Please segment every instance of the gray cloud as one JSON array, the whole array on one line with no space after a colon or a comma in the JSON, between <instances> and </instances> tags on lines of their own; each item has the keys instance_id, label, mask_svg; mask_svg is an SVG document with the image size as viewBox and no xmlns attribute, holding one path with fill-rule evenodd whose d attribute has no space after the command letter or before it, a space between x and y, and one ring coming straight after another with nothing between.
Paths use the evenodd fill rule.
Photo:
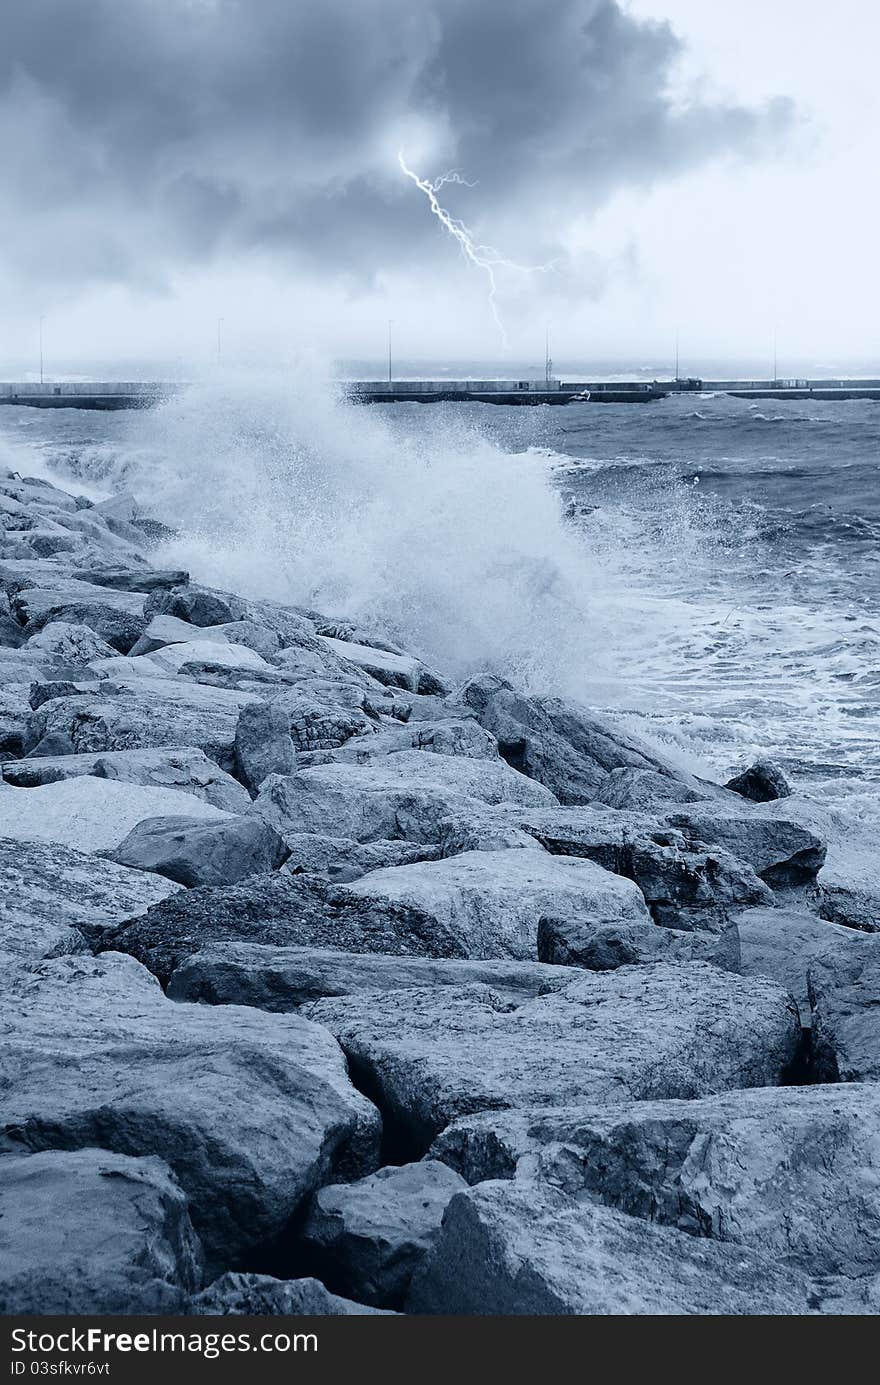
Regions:
<instances>
[{"instance_id":1,"label":"gray cloud","mask_svg":"<svg viewBox=\"0 0 880 1385\"><path fill-rule=\"evenodd\" d=\"M558 250L557 232L565 218L593 209L618 188L664 178L720 153L757 153L785 127L792 113L784 100L758 110L724 103L677 107L667 96L668 78L681 46L669 26L639 22L612 0L322 0L20 0L5 9L0 54L0 263L22 280L52 278L61 289L105 279L160 290L167 276L186 266L255 251L356 283L417 258L450 255L421 197L396 169L396 141L415 128L435 132L444 164L461 168L478 187L448 190L456 212L518 256L545 258Z\"/></svg>"}]
</instances>

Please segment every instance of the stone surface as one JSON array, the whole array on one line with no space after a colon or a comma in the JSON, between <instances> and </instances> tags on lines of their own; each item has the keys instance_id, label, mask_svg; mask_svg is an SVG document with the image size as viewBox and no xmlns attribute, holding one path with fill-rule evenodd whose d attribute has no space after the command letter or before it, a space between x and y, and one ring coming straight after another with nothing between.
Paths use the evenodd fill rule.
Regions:
<instances>
[{"instance_id":1,"label":"stone surface","mask_svg":"<svg viewBox=\"0 0 880 1385\"><path fill-rule=\"evenodd\" d=\"M563 968L528 962L478 961L344 952L325 948L275 947L264 944L222 943L205 946L181 962L172 974L166 992L173 999L220 1004L242 1004L282 1013L323 997L415 987L460 986L479 982L499 991L522 997L539 995L548 984L571 979Z\"/></svg>"},{"instance_id":2,"label":"stone surface","mask_svg":"<svg viewBox=\"0 0 880 1385\"><path fill-rule=\"evenodd\" d=\"M641 891L656 922L681 929L694 928L722 930L732 912L749 905L772 902L771 892L749 867L719 846L708 850L686 839L681 833L661 826L645 815L583 808L555 809L516 814L516 824L554 855L587 858L609 871L634 881Z\"/></svg>"},{"instance_id":3,"label":"stone surface","mask_svg":"<svg viewBox=\"0 0 880 1385\"><path fill-rule=\"evenodd\" d=\"M87 626L58 621L47 623L40 632L29 639L28 650L40 651L59 659L73 667L83 667L94 659L113 658L116 653L115 649Z\"/></svg>"},{"instance_id":4,"label":"stone surface","mask_svg":"<svg viewBox=\"0 0 880 1385\"><path fill-rule=\"evenodd\" d=\"M225 640L206 640L202 639L166 645L155 649L147 656L151 663L168 673L177 674L189 663L202 663L225 668L252 671L270 672L271 666L260 655L247 646L232 644Z\"/></svg>"},{"instance_id":5,"label":"stone surface","mask_svg":"<svg viewBox=\"0 0 880 1385\"><path fill-rule=\"evenodd\" d=\"M880 1146L877 1135L880 1115L880 1086L845 1084L736 1091L692 1101L644 1101L602 1108L484 1114L457 1122L437 1140L434 1151L470 1181L505 1172L549 1182L574 1197L597 1199L625 1213L697 1236L748 1245L819 1280L842 1275L855 1279L875 1272L880 1241Z\"/></svg>"},{"instance_id":6,"label":"stone surface","mask_svg":"<svg viewBox=\"0 0 880 1385\"><path fill-rule=\"evenodd\" d=\"M113 851L113 859L122 865L157 873L188 887L231 884L251 876L265 874L278 868L288 856L282 839L266 824L257 818L238 816L200 822L190 817L148 817L139 822Z\"/></svg>"},{"instance_id":7,"label":"stone surface","mask_svg":"<svg viewBox=\"0 0 880 1385\"><path fill-rule=\"evenodd\" d=\"M477 760L402 750L376 764L360 766L335 763L317 766L286 777L274 777L265 782L254 808L281 833L290 832L349 837L361 841L402 838L423 842L437 842L440 819L465 806L468 798L490 803L510 802L526 806L543 806L553 803L548 791L499 762Z\"/></svg>"},{"instance_id":8,"label":"stone surface","mask_svg":"<svg viewBox=\"0 0 880 1385\"><path fill-rule=\"evenodd\" d=\"M544 916L540 919L537 940L540 961L601 971L612 970L621 966L663 961L706 961L731 972L740 972L741 955L737 925L731 923L721 934L697 930L682 931L648 922L594 924L568 915L561 917Z\"/></svg>"},{"instance_id":9,"label":"stone surface","mask_svg":"<svg viewBox=\"0 0 880 1385\"><path fill-rule=\"evenodd\" d=\"M230 1272L222 1276L191 1300L189 1311L194 1315L281 1316L285 1317L357 1315L386 1315L384 1311L344 1299L331 1293L315 1278L280 1280L268 1276L250 1273Z\"/></svg>"},{"instance_id":10,"label":"stone surface","mask_svg":"<svg viewBox=\"0 0 880 1385\"><path fill-rule=\"evenodd\" d=\"M86 776L79 776L28 789L16 789L0 795L0 836L22 840L56 842L84 852L115 849L138 822L146 818L176 814L196 819L224 820L228 815L190 795L179 794L176 790L144 786Z\"/></svg>"},{"instance_id":11,"label":"stone surface","mask_svg":"<svg viewBox=\"0 0 880 1385\"><path fill-rule=\"evenodd\" d=\"M32 746L49 733L65 733L77 753L84 753L172 746L195 746L228 770L232 767L235 732L240 710L255 698L253 694L239 693L176 680L143 678L127 684L99 687L95 692L77 696L62 696L44 704L30 719L28 734Z\"/></svg>"},{"instance_id":12,"label":"stone surface","mask_svg":"<svg viewBox=\"0 0 880 1385\"><path fill-rule=\"evenodd\" d=\"M759 802L775 800L791 797L793 790L781 767L771 760L758 760L740 774L728 781L726 788L752 801Z\"/></svg>"},{"instance_id":13,"label":"stone surface","mask_svg":"<svg viewBox=\"0 0 880 1385\"><path fill-rule=\"evenodd\" d=\"M494 737L486 731L473 718L457 720L447 718L434 722L419 721L387 727L372 735L356 735L339 747L336 759L359 764L367 764L400 751L418 750L434 754L455 756L479 760L498 760L498 748Z\"/></svg>"},{"instance_id":14,"label":"stone surface","mask_svg":"<svg viewBox=\"0 0 880 1385\"><path fill-rule=\"evenodd\" d=\"M429 695L444 695L448 690L439 675L430 670L419 660L407 654L397 653L367 645L322 635L320 639L323 645L339 658L355 665L383 684Z\"/></svg>"},{"instance_id":15,"label":"stone surface","mask_svg":"<svg viewBox=\"0 0 880 1385\"><path fill-rule=\"evenodd\" d=\"M387 1166L357 1182L325 1186L314 1195L301 1233L305 1249L329 1288L375 1307L402 1308L413 1274L437 1240L443 1215L451 1198L468 1187L463 1179L440 1161L425 1160L402 1166Z\"/></svg>"},{"instance_id":16,"label":"stone surface","mask_svg":"<svg viewBox=\"0 0 880 1385\"><path fill-rule=\"evenodd\" d=\"M836 939L834 945L811 959L808 970L808 987L813 1019L813 1047L817 1071L825 1080L848 1082L880 1082L880 935L853 932L849 940Z\"/></svg>"},{"instance_id":17,"label":"stone surface","mask_svg":"<svg viewBox=\"0 0 880 1385\"><path fill-rule=\"evenodd\" d=\"M194 797L226 812L247 812L250 807L250 797L242 785L223 771L197 747L161 747L157 748L41 757L8 762L0 766L4 781L16 787L28 788L86 775L146 786L168 788Z\"/></svg>"},{"instance_id":18,"label":"stone surface","mask_svg":"<svg viewBox=\"0 0 880 1385\"><path fill-rule=\"evenodd\" d=\"M99 1149L0 1156L0 1313L22 1315L174 1314L182 1311L191 1293L201 1287L202 1251L191 1225L184 1193L166 1165L158 1158L133 1158Z\"/></svg>"},{"instance_id":19,"label":"stone surface","mask_svg":"<svg viewBox=\"0 0 880 1385\"><path fill-rule=\"evenodd\" d=\"M545 852L514 849L495 852L469 852L446 859L375 871L348 886L350 896L380 907L403 906L425 917L424 931L454 938L463 957L538 960L538 923L543 914L561 914L594 924L651 921L643 897L635 885L586 861L552 856Z\"/></svg>"},{"instance_id":20,"label":"stone surface","mask_svg":"<svg viewBox=\"0 0 880 1385\"><path fill-rule=\"evenodd\" d=\"M690 1098L735 1087L773 1085L782 1081L799 1048L800 1026L793 1001L771 980L737 978L704 963L658 964L603 973L571 972L572 980L554 983L545 995L516 1002L487 986L422 988L317 1001L303 1011L336 1033L363 1090L370 1091L404 1148L421 1154L444 1126L458 1116L486 1108L607 1103L664 1096Z\"/></svg>"},{"instance_id":21,"label":"stone surface","mask_svg":"<svg viewBox=\"0 0 880 1385\"><path fill-rule=\"evenodd\" d=\"M783 986L797 1001L802 1024L808 1028L811 1023L811 1012L808 993L807 973L813 957L839 944L845 951L852 936L852 930L829 922L802 908L752 908L737 916L736 923L740 940L741 965L736 969L746 976L769 976Z\"/></svg>"},{"instance_id":22,"label":"stone surface","mask_svg":"<svg viewBox=\"0 0 880 1385\"><path fill-rule=\"evenodd\" d=\"M762 816L757 804L753 810L731 808L725 804L717 803L706 807L696 806L666 814L666 821L698 842L723 848L750 865L760 877L773 886L801 885L814 880L825 859L826 849L819 837L792 819ZM777 811L785 812L786 804Z\"/></svg>"},{"instance_id":23,"label":"stone surface","mask_svg":"<svg viewBox=\"0 0 880 1385\"><path fill-rule=\"evenodd\" d=\"M291 854L284 868L295 873L305 872L318 875L328 880L343 883L358 879L369 872L388 867L395 867L438 858L440 854L437 847L396 840L378 840L361 844L349 838L328 837L309 834L285 833L284 840Z\"/></svg>"},{"instance_id":24,"label":"stone surface","mask_svg":"<svg viewBox=\"0 0 880 1385\"><path fill-rule=\"evenodd\" d=\"M59 844L0 838L0 955L8 966L12 959L24 963L66 953L88 950L80 926L100 924L113 925L143 913L148 907L176 892L178 887L171 882L137 872Z\"/></svg>"},{"instance_id":25,"label":"stone surface","mask_svg":"<svg viewBox=\"0 0 880 1385\"><path fill-rule=\"evenodd\" d=\"M235 763L237 776L254 796L270 773L285 776L292 774L296 767L296 757L290 734L289 716L280 705L254 702L242 709L237 722L235 736Z\"/></svg>"},{"instance_id":26,"label":"stone surface","mask_svg":"<svg viewBox=\"0 0 880 1385\"><path fill-rule=\"evenodd\" d=\"M410 1312L440 1314L559 1315L697 1315L803 1314L808 1306L805 1288L797 1277L751 1249L702 1240L632 1218L605 1207L578 1202L540 1183L489 1182L454 1197L448 1206L435 1248L414 1278L406 1306Z\"/></svg>"},{"instance_id":27,"label":"stone surface","mask_svg":"<svg viewBox=\"0 0 880 1385\"><path fill-rule=\"evenodd\" d=\"M610 771L596 793L595 802L618 810L646 811L663 810L664 806L673 803L691 803L709 797L709 793L701 787L684 780L646 768L622 767Z\"/></svg>"},{"instance_id":28,"label":"stone surface","mask_svg":"<svg viewBox=\"0 0 880 1385\"><path fill-rule=\"evenodd\" d=\"M0 1020L0 1079L4 1093L0 1117L0 1151L21 1153L46 1149L103 1148L130 1155L157 1155L173 1169L189 1200L192 1219L210 1261L226 1263L279 1232L305 1196L335 1175L361 1176L375 1168L378 1119L373 1108L350 1086L341 1052L327 1031L294 1015L269 1015L253 1009L176 1004L166 999L155 979L132 958L110 954L95 958L70 957L42 963L13 979Z\"/></svg>"}]
</instances>

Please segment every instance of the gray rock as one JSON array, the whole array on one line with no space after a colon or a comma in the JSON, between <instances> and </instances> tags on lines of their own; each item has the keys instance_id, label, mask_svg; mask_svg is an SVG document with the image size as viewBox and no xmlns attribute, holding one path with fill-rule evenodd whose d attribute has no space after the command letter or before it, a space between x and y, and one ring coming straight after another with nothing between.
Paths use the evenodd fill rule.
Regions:
<instances>
[{"instance_id":1,"label":"gray rock","mask_svg":"<svg viewBox=\"0 0 880 1385\"><path fill-rule=\"evenodd\" d=\"M202 1281L202 1251L190 1222L185 1195L168 1167L158 1158L133 1158L99 1149L0 1156L0 1313L20 1315L170 1314L180 1312Z\"/></svg>"},{"instance_id":2,"label":"gray rock","mask_svg":"<svg viewBox=\"0 0 880 1385\"><path fill-rule=\"evenodd\" d=\"M420 861L437 859L438 848L401 841L380 840L366 843L359 843L351 839L302 834L285 834L284 840L290 854L284 868L294 873L308 872L339 883L351 882L374 870L411 864Z\"/></svg>"},{"instance_id":3,"label":"gray rock","mask_svg":"<svg viewBox=\"0 0 880 1385\"><path fill-rule=\"evenodd\" d=\"M651 921L648 911L638 887L586 861L552 856L545 852L515 849L495 852L469 852L454 857L373 872L348 886L348 894L378 909L404 907L424 917L423 933L452 937L463 957L538 960L538 923L543 914L562 914L594 924Z\"/></svg>"},{"instance_id":4,"label":"gray rock","mask_svg":"<svg viewBox=\"0 0 880 1385\"><path fill-rule=\"evenodd\" d=\"M518 826L511 817L483 804L474 801L463 810L455 811L439 822L439 847L441 857L449 857L472 851L502 851L514 848L534 850L537 844L536 838Z\"/></svg>"},{"instance_id":5,"label":"gray rock","mask_svg":"<svg viewBox=\"0 0 880 1385\"><path fill-rule=\"evenodd\" d=\"M806 1287L797 1277L751 1249L701 1240L624 1215L606 1207L581 1203L541 1183L487 1182L454 1197L448 1206L435 1248L413 1280L406 1308L414 1313L504 1315L787 1315L807 1312Z\"/></svg>"},{"instance_id":6,"label":"gray rock","mask_svg":"<svg viewBox=\"0 0 880 1385\"><path fill-rule=\"evenodd\" d=\"M388 727L374 735L360 735L347 741L342 745L336 758L350 763L367 764L399 751L418 750L430 753L480 760L499 760L496 740L472 718L457 720L447 718L434 723L422 721Z\"/></svg>"},{"instance_id":7,"label":"gray rock","mask_svg":"<svg viewBox=\"0 0 880 1385\"><path fill-rule=\"evenodd\" d=\"M174 999L219 1004L241 1004L284 1013L321 997L348 995L372 990L383 991L414 987L460 986L478 982L519 997L537 996L552 982L566 981L571 977L561 968L534 963L446 959L354 953L307 947L273 947L265 944L223 943L205 946L181 962L168 981L167 994Z\"/></svg>"},{"instance_id":8,"label":"gray rock","mask_svg":"<svg viewBox=\"0 0 880 1385\"><path fill-rule=\"evenodd\" d=\"M162 614L154 616L146 626L143 633L129 652L134 658L146 655L169 644L180 643L199 638L200 628L174 616Z\"/></svg>"},{"instance_id":9,"label":"gray rock","mask_svg":"<svg viewBox=\"0 0 880 1385\"><path fill-rule=\"evenodd\" d=\"M6 687L0 686L0 756L21 756L24 751L31 714L26 687L22 685L11 685Z\"/></svg>"},{"instance_id":10,"label":"gray rock","mask_svg":"<svg viewBox=\"0 0 880 1385\"><path fill-rule=\"evenodd\" d=\"M486 986L423 988L315 1001L303 1011L336 1034L363 1089L370 1091L404 1148L420 1155L448 1122L461 1115L488 1108L611 1103L664 1096L691 1098L736 1087L774 1085L784 1078L799 1048L800 1027L794 1003L773 981L733 976L697 961L684 966L663 963L602 973L572 972L570 981L554 982L547 994L517 1003Z\"/></svg>"},{"instance_id":11,"label":"gray rock","mask_svg":"<svg viewBox=\"0 0 880 1385\"><path fill-rule=\"evenodd\" d=\"M752 801L759 802L775 800L791 797L793 790L781 767L771 760L759 760L737 776L728 781L726 788Z\"/></svg>"},{"instance_id":12,"label":"gray rock","mask_svg":"<svg viewBox=\"0 0 880 1385\"><path fill-rule=\"evenodd\" d=\"M122 865L157 873L188 887L232 884L251 876L265 874L278 868L286 859L288 852L281 838L263 822L253 817L237 816L199 822L190 817L148 817L139 822L113 851L112 858Z\"/></svg>"},{"instance_id":13,"label":"gray rock","mask_svg":"<svg viewBox=\"0 0 880 1385\"><path fill-rule=\"evenodd\" d=\"M123 591L148 593L158 589L168 589L187 584L189 580L189 574L180 570L160 570L152 568L143 568L133 569L118 567L79 569L74 573L75 579Z\"/></svg>"},{"instance_id":14,"label":"gray rock","mask_svg":"<svg viewBox=\"0 0 880 1385\"><path fill-rule=\"evenodd\" d=\"M195 1316L209 1315L274 1316L295 1317L354 1315L390 1315L381 1310L350 1301L330 1293L317 1279L278 1280L268 1276L250 1273L228 1272L191 1300L189 1312Z\"/></svg>"},{"instance_id":15,"label":"gray rock","mask_svg":"<svg viewBox=\"0 0 880 1385\"><path fill-rule=\"evenodd\" d=\"M202 750L225 770L232 767L236 724L242 707L255 700L255 696L168 679L143 678L131 683L115 685L112 692L106 685L93 692L55 698L33 714L28 726L29 745L35 745L50 732L68 735L76 754L161 747L193 746Z\"/></svg>"},{"instance_id":16,"label":"gray rock","mask_svg":"<svg viewBox=\"0 0 880 1385\"><path fill-rule=\"evenodd\" d=\"M382 684L428 695L445 695L449 690L438 673L429 669L419 660L407 654L397 653L375 647L320 635L323 644L336 656L359 667Z\"/></svg>"},{"instance_id":17,"label":"gray rock","mask_svg":"<svg viewBox=\"0 0 880 1385\"><path fill-rule=\"evenodd\" d=\"M400 907L382 909L350 895L346 886L331 885L313 876L291 875L284 870L226 887L200 887L184 893L149 910L146 916L96 935L96 944L135 955L166 984L172 972L188 957L212 943L246 942L277 947L303 946L336 949L347 952L433 957L460 956L454 940L434 930L426 932L426 918L416 911Z\"/></svg>"},{"instance_id":18,"label":"gray rock","mask_svg":"<svg viewBox=\"0 0 880 1385\"><path fill-rule=\"evenodd\" d=\"M58 843L85 852L114 850L139 821L157 816L182 815L190 818L237 821L208 804L170 789L149 787L85 776L79 776L28 789L10 789L0 795L0 836L17 839Z\"/></svg>"},{"instance_id":19,"label":"gray rock","mask_svg":"<svg viewBox=\"0 0 880 1385\"><path fill-rule=\"evenodd\" d=\"M254 808L281 833L300 833L345 836L361 841L402 838L422 842L437 842L440 819L467 806L466 798L492 803L510 802L526 806L543 806L553 804L549 792L499 761L475 760L403 750L375 764L360 766L336 763L309 768L288 777L271 777L263 786Z\"/></svg>"},{"instance_id":20,"label":"gray rock","mask_svg":"<svg viewBox=\"0 0 880 1385\"><path fill-rule=\"evenodd\" d=\"M804 910L795 908L754 908L737 915L736 924L740 940L741 960L738 969L745 976L769 976L785 988L797 1000L802 1026L809 1027L812 1023L807 983L808 968L816 955L838 945L845 950L852 936L852 930L826 921Z\"/></svg>"},{"instance_id":21,"label":"gray rock","mask_svg":"<svg viewBox=\"0 0 880 1385\"><path fill-rule=\"evenodd\" d=\"M501 755L516 769L546 785L563 804L588 804L600 791L609 771L626 767L651 770L678 780L684 778L644 744L583 709L555 698L531 699L517 692L502 679L487 674L466 684L457 697L475 712L482 725L496 737Z\"/></svg>"},{"instance_id":22,"label":"gray rock","mask_svg":"<svg viewBox=\"0 0 880 1385\"><path fill-rule=\"evenodd\" d=\"M634 881L644 895L655 921L673 928L723 930L731 912L753 904L773 902L771 892L750 867L719 846L708 850L640 814L594 810L582 807L516 814L515 822L552 854L590 859L603 868Z\"/></svg>"},{"instance_id":23,"label":"gray rock","mask_svg":"<svg viewBox=\"0 0 880 1385\"><path fill-rule=\"evenodd\" d=\"M199 749L191 747L163 748L40 757L8 762L0 766L4 781L16 787L31 788L65 779L88 775L130 783L171 789L187 794L226 812L246 812L250 807L250 798L243 786L223 771Z\"/></svg>"},{"instance_id":24,"label":"gray rock","mask_svg":"<svg viewBox=\"0 0 880 1385\"><path fill-rule=\"evenodd\" d=\"M595 801L612 808L651 812L671 803L690 803L711 797L707 787L698 786L687 781L646 768L622 767L610 771L596 793Z\"/></svg>"},{"instance_id":25,"label":"gray rock","mask_svg":"<svg viewBox=\"0 0 880 1385\"><path fill-rule=\"evenodd\" d=\"M85 951L87 946L80 927L100 923L110 926L143 913L148 907L176 892L178 887L170 882L145 875L58 844L0 838L0 950L6 966L12 961L27 962L70 952Z\"/></svg>"},{"instance_id":26,"label":"gray rock","mask_svg":"<svg viewBox=\"0 0 880 1385\"><path fill-rule=\"evenodd\" d=\"M151 593L144 612L151 618L156 615L170 615L193 626L210 626L236 621L245 617L247 613L247 602L230 594L190 584L169 590L155 590Z\"/></svg>"},{"instance_id":27,"label":"gray rock","mask_svg":"<svg viewBox=\"0 0 880 1385\"><path fill-rule=\"evenodd\" d=\"M820 913L830 921L867 931L880 931L880 856L877 826L869 820L862 822L856 814L838 812L813 799L796 794L784 801L756 804L752 811L758 817L774 822L780 817L797 823L826 844L827 852L813 887L814 896Z\"/></svg>"},{"instance_id":28,"label":"gray rock","mask_svg":"<svg viewBox=\"0 0 880 1385\"><path fill-rule=\"evenodd\" d=\"M237 774L248 790L255 795L269 774L288 775L294 773L296 761L287 713L277 704L254 702L241 709L235 731L235 761Z\"/></svg>"},{"instance_id":29,"label":"gray rock","mask_svg":"<svg viewBox=\"0 0 880 1385\"><path fill-rule=\"evenodd\" d=\"M301 1233L306 1251L330 1288L375 1307L402 1308L414 1271L420 1266L438 1238L442 1217L451 1198L468 1187L463 1179L441 1162L428 1160L401 1166L388 1166L354 1183L329 1185L315 1193Z\"/></svg>"},{"instance_id":30,"label":"gray rock","mask_svg":"<svg viewBox=\"0 0 880 1385\"><path fill-rule=\"evenodd\" d=\"M84 667L94 659L113 658L117 651L86 625L72 624L66 621L50 621L42 630L28 640L28 649L43 652L60 660L73 667Z\"/></svg>"},{"instance_id":31,"label":"gray rock","mask_svg":"<svg viewBox=\"0 0 880 1385\"><path fill-rule=\"evenodd\" d=\"M189 1200L192 1219L210 1261L226 1263L277 1234L309 1193L335 1176L361 1176L376 1167L378 1120L375 1110L351 1087L339 1048L325 1030L293 1015L270 1015L252 1009L177 1004L165 998L156 980L130 957L107 955L96 958L70 957L40 964L13 979L0 1020L0 1073L4 1094L0 1119L0 1151L19 1152L97 1146L127 1155L157 1155L173 1169Z\"/></svg>"},{"instance_id":32,"label":"gray rock","mask_svg":"<svg viewBox=\"0 0 880 1385\"><path fill-rule=\"evenodd\" d=\"M141 612L145 598L143 594L114 591L70 580L60 589L30 588L17 592L11 599L13 611L29 636L39 632L49 623L61 622L87 626L117 651L126 655L144 630L146 623Z\"/></svg>"},{"instance_id":33,"label":"gray rock","mask_svg":"<svg viewBox=\"0 0 880 1385\"><path fill-rule=\"evenodd\" d=\"M296 687L275 696L273 706L285 715L288 734L296 751L303 753L340 748L352 737L372 737L373 723L360 704L365 700L360 692L353 707L345 704L350 700L338 701L334 697L308 694Z\"/></svg>"},{"instance_id":34,"label":"gray rock","mask_svg":"<svg viewBox=\"0 0 880 1385\"><path fill-rule=\"evenodd\" d=\"M647 922L594 924L567 915L563 917L541 917L538 930L538 956L541 961L599 971L613 970L621 966L663 961L678 962L702 961L711 963L727 971L740 972L740 944L736 924L730 924L721 934L699 930L681 931Z\"/></svg>"},{"instance_id":35,"label":"gray rock","mask_svg":"<svg viewBox=\"0 0 880 1385\"><path fill-rule=\"evenodd\" d=\"M740 809L717 803L709 807L695 807L666 814L666 821L698 842L723 848L750 865L756 874L773 886L801 885L813 881L825 861L826 847L815 834L791 819L762 816L758 810Z\"/></svg>"},{"instance_id":36,"label":"gray rock","mask_svg":"<svg viewBox=\"0 0 880 1385\"><path fill-rule=\"evenodd\" d=\"M877 1018L880 1007L880 935L853 933L849 941L837 937L831 948L813 957L808 968L808 988L812 1012L814 1061L821 1079L836 1082L880 1082L880 1028Z\"/></svg>"}]
</instances>

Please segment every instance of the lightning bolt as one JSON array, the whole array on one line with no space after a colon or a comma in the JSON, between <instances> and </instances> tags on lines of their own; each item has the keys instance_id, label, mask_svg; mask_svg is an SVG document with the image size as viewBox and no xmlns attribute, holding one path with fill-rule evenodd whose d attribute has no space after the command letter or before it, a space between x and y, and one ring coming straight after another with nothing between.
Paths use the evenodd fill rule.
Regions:
<instances>
[{"instance_id":1,"label":"lightning bolt","mask_svg":"<svg viewBox=\"0 0 880 1385\"><path fill-rule=\"evenodd\" d=\"M479 243L467 225L442 206L436 194L445 186L451 184L472 188L477 184L465 180L457 170L452 170L433 180L423 179L407 166L403 153L398 152L398 161L402 172L417 186L427 199L432 213L446 230L457 242L465 259L485 273L488 284L488 302L505 350L508 345L507 333L498 310L496 270L501 268L525 274L546 273L554 268L554 262L545 265L523 266L504 257L492 246Z\"/></svg>"}]
</instances>

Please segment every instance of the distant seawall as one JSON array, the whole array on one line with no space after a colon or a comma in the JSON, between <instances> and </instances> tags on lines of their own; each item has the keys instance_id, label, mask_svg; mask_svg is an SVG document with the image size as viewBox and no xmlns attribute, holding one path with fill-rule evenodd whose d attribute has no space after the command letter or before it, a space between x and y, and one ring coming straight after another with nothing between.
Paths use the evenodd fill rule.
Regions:
<instances>
[{"instance_id":1,"label":"distant seawall","mask_svg":"<svg viewBox=\"0 0 880 1385\"><path fill-rule=\"evenodd\" d=\"M342 381L339 386L354 403L415 402L479 402L508 405L562 405L574 402L607 403L648 403L676 394L722 393L741 398L757 399L880 400L880 380L791 380L779 381L713 380L638 381L430 380ZM50 382L0 382L0 404L49 408L75 408L97 410L148 408L186 388L186 383L153 381L103 382Z\"/></svg>"}]
</instances>

